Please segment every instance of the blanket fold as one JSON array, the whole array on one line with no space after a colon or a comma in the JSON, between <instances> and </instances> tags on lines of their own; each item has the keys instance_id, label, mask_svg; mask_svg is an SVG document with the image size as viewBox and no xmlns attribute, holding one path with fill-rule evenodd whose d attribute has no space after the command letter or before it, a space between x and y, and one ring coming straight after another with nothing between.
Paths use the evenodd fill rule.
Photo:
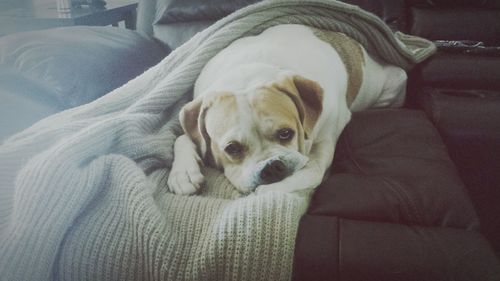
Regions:
<instances>
[{"instance_id":1,"label":"blanket fold","mask_svg":"<svg viewBox=\"0 0 500 281\"><path fill-rule=\"evenodd\" d=\"M173 156L173 143L181 131L177 117L180 107L189 100L193 85L202 68L210 58L237 38L257 34L274 24L295 23L346 33L364 45L370 53L385 61L407 69L431 55L436 49L430 41L398 33L394 34L379 18L356 7L340 2L324 0L292 1L263 1L242 9L219 21L177 49L157 65L128 83L94 102L50 116L4 142L0 149L0 280L12 281L47 280L290 280L295 238L299 220L307 207L310 191L286 194L276 193L243 196L236 192L219 171L205 169L207 183L201 194L190 197L178 196L167 192L166 183Z\"/></svg>"}]
</instances>

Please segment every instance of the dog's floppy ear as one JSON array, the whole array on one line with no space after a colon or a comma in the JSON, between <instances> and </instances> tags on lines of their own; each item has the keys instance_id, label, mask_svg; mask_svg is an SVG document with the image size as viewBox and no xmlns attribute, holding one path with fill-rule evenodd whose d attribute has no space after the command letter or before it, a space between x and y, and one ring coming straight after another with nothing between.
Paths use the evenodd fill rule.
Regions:
<instances>
[{"instance_id":1,"label":"dog's floppy ear","mask_svg":"<svg viewBox=\"0 0 500 281\"><path fill-rule=\"evenodd\" d=\"M286 78L276 85L279 90L285 92L294 102L298 110L300 119L303 126L306 138L310 135L323 109L322 102L323 104L323 89L317 82L310 80L298 75L288 76Z\"/></svg>"},{"instance_id":2,"label":"dog's floppy ear","mask_svg":"<svg viewBox=\"0 0 500 281\"><path fill-rule=\"evenodd\" d=\"M207 108L204 104L202 98L198 98L183 106L180 112L179 117L181 126L185 133L197 146L199 150L201 158L205 158L207 154L207 150L209 149L209 141L210 141L205 125L205 119Z\"/></svg>"}]
</instances>

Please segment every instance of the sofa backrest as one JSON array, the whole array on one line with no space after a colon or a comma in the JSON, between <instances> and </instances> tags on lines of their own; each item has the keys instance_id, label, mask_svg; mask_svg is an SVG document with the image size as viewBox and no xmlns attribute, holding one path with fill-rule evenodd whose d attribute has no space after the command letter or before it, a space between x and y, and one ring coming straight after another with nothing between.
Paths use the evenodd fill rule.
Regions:
<instances>
[{"instance_id":1,"label":"sofa backrest","mask_svg":"<svg viewBox=\"0 0 500 281\"><path fill-rule=\"evenodd\" d=\"M500 0L345 0L344 2L356 5L379 16L393 29L435 40L473 40L482 41L488 44L500 44ZM138 17L138 29L161 40L174 49L189 39L196 33L207 27L217 20L243 7L261 0L141 0Z\"/></svg>"}]
</instances>

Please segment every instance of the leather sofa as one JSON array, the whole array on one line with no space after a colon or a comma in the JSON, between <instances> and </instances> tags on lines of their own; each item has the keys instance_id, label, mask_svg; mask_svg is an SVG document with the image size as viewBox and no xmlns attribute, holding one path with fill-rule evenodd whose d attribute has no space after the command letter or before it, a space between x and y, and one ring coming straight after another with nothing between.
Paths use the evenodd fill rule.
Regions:
<instances>
[{"instance_id":1,"label":"leather sofa","mask_svg":"<svg viewBox=\"0 0 500 281\"><path fill-rule=\"evenodd\" d=\"M491 242L500 250L498 225L489 224L489 241L482 235L476 209L488 225L489 217L496 217L499 204L498 174L492 171L500 165L497 118L500 114L497 105L500 71L499 58L491 55L491 50L474 50L475 54L467 53L459 47L447 46L445 41L438 54L411 72L408 91L409 95L406 109L371 111L355 114L338 143L330 177L316 190L309 209L300 224L296 244L293 280L500 280L500 267ZM484 42L486 46L498 44L500 39L500 1L402 0L351 0L346 2L357 5L378 15L393 29L435 40L472 40ZM139 12L138 26L142 31L161 40L174 49L198 32L232 11L258 1L252 0L225 1L175 0L148 0ZM470 147L459 145L472 143L468 138L491 145L487 149L480 146L475 148L489 151L489 173L498 190L485 186L478 186L468 177L482 168L473 166L482 160L480 155L468 156ZM483 190L490 193L480 195L489 205L483 206L481 201L472 202L468 194L480 194Z\"/></svg>"},{"instance_id":2,"label":"leather sofa","mask_svg":"<svg viewBox=\"0 0 500 281\"><path fill-rule=\"evenodd\" d=\"M498 173L500 145L496 117L500 117L498 107L500 60L494 54L451 47L445 49L410 73L407 108L368 111L355 114L340 138L330 175L314 194L309 208L300 223L295 250L293 280L500 280L500 265L495 252L500 250L500 238ZM0 60L1 71L8 66L15 74L47 92L47 99L67 102L60 107L50 109L50 113L89 101L120 85L160 60L163 56L218 19L257 0L141 0L137 25L140 32L156 40L140 37L127 31L128 40L112 33L107 36L118 36L117 42L137 42L137 46L130 45L124 57L139 53L150 58L145 62L141 60L125 64L98 65L100 76L117 83L109 85L96 82L96 76L85 76L87 72L79 74L82 81L99 87L98 95L69 104L64 94L82 90L80 85L62 93L56 85L68 85L63 82L51 80L50 71L40 72L32 68L27 72L18 64ZM498 43L500 0L353 0L348 1L378 15L394 29L436 40L478 40L492 46ZM28 84L11 83L6 91L14 97L21 91L30 100ZM36 35L42 37L44 32L18 36L23 40ZM61 32L74 33L75 29L62 29ZM4 41L0 37L0 49L5 47ZM4 73L5 81L15 81ZM125 67L130 68L131 72L121 73ZM74 46L80 46L77 38ZM94 38L101 35L87 35ZM76 28L84 33L89 31Z\"/></svg>"}]
</instances>

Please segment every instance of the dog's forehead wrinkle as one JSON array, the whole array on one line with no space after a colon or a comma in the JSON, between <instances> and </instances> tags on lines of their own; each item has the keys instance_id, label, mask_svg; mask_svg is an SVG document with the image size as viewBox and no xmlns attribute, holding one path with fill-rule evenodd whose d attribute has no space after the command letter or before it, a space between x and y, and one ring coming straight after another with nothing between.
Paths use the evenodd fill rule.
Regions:
<instances>
[{"instance_id":1,"label":"dog's forehead wrinkle","mask_svg":"<svg viewBox=\"0 0 500 281\"><path fill-rule=\"evenodd\" d=\"M257 126L258 120L256 120L253 112L249 105L245 96L236 93L231 101L231 110L227 110L226 105L228 104L219 103L220 106L214 106L211 110L217 112L211 115L211 132L215 141L222 150L229 142L235 141L252 147L259 146L260 139L258 136Z\"/></svg>"},{"instance_id":2,"label":"dog's forehead wrinkle","mask_svg":"<svg viewBox=\"0 0 500 281\"><path fill-rule=\"evenodd\" d=\"M287 94L282 91L278 90L273 87L261 87L259 90L254 92L250 100L250 104L259 114L264 115L282 115L288 118L293 118L295 114L298 114L297 109L294 102Z\"/></svg>"}]
</instances>

